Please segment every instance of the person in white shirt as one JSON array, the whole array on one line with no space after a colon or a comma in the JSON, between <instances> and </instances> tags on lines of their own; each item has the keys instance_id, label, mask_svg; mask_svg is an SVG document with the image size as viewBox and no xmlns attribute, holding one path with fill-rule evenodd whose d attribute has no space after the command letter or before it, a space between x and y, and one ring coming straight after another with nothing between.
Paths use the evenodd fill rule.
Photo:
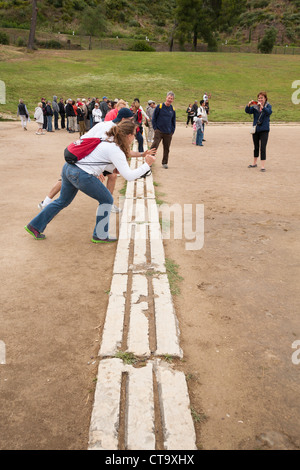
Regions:
<instances>
[{"instance_id":1,"label":"person in white shirt","mask_svg":"<svg viewBox=\"0 0 300 470\"><path fill-rule=\"evenodd\" d=\"M93 119L93 123L94 125L100 123L98 122L102 122L102 113L98 103L95 103L95 106L92 112Z\"/></svg>"},{"instance_id":2,"label":"person in white shirt","mask_svg":"<svg viewBox=\"0 0 300 470\"><path fill-rule=\"evenodd\" d=\"M200 101L200 105L197 111L197 116L202 118L203 134L204 137L204 132L205 124L208 124L208 119L206 110L204 106L206 101L202 100ZM206 141L203 137L202 141Z\"/></svg>"},{"instance_id":3,"label":"person in white shirt","mask_svg":"<svg viewBox=\"0 0 300 470\"><path fill-rule=\"evenodd\" d=\"M113 198L110 192L100 180L99 177L105 170L110 172L117 169L124 178L129 181L139 178L149 170L151 165L155 162L156 157L150 152L146 152L145 161L141 166L133 170L129 166L127 160L130 156L130 151L131 145L135 137L135 124L130 120L125 120L118 125L111 128L106 134L106 140L102 141L89 155L75 164L65 163L62 170L62 186L59 198L52 202L25 226L25 230L38 240L42 240L46 238L43 232L48 224L58 213L72 202L79 190L91 197L97 200L99 204L96 217L96 222L93 233L92 240L93 243L107 243L117 241L109 236L109 220Z\"/></svg>"}]
</instances>

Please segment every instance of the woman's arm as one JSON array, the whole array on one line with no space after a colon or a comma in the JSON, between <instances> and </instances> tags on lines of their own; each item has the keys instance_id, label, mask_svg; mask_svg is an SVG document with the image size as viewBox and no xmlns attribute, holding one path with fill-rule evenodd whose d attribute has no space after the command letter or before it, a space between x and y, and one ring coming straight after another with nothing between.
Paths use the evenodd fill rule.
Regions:
<instances>
[{"instance_id":1,"label":"woman's arm","mask_svg":"<svg viewBox=\"0 0 300 470\"><path fill-rule=\"evenodd\" d=\"M110 156L109 154L110 159L113 164L117 169L122 176L128 181L132 181L140 177L146 173L150 169L150 165L155 161L155 157L149 155L145 157L146 162L139 167L133 170L131 170L127 162L125 155L120 148L112 147L110 151Z\"/></svg>"}]
</instances>

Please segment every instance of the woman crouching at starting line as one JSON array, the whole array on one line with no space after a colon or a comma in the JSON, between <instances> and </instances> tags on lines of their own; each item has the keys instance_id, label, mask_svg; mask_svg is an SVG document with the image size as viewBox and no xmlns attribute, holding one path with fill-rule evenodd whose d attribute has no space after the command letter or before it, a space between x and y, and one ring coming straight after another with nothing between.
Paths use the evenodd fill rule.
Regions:
<instances>
[{"instance_id":1,"label":"woman crouching at starting line","mask_svg":"<svg viewBox=\"0 0 300 470\"><path fill-rule=\"evenodd\" d=\"M105 171L112 173L116 168L127 181L132 181L140 177L150 170L150 166L155 162L155 158L156 148L146 152L145 161L141 166L131 171L126 159L129 158L131 145L135 137L135 125L132 121L124 120L119 124L111 128L107 133L107 139L103 141L86 157L74 164L65 163L62 170L62 184L60 197L46 207L24 227L35 239L40 240L45 239L44 231L49 222L63 209L69 205L75 197L79 189L80 190L100 203L97 211L96 222L92 238L92 242L97 243L106 243L115 241L118 239L109 237L109 219L113 198L110 192L98 177Z\"/></svg>"}]
</instances>

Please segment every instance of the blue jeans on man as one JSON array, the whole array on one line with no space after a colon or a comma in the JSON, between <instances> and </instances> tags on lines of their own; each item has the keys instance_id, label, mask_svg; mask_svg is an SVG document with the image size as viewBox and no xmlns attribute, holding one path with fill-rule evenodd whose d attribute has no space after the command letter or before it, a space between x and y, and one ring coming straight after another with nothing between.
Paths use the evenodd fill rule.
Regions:
<instances>
[{"instance_id":1,"label":"blue jeans on man","mask_svg":"<svg viewBox=\"0 0 300 470\"><path fill-rule=\"evenodd\" d=\"M202 142L203 140L203 132L200 128L197 130L196 139L196 145L199 146L203 146Z\"/></svg>"},{"instance_id":2,"label":"blue jeans on man","mask_svg":"<svg viewBox=\"0 0 300 470\"><path fill-rule=\"evenodd\" d=\"M84 171L75 165L66 163L63 167L62 172L62 185L59 198L53 201L40 212L29 224L41 233L44 231L47 225L58 213L72 202L79 190L98 201L99 205L96 216L96 222L93 234L93 237L97 237L102 239L109 237L109 220L111 208L113 201L113 197L105 185L103 185L97 177Z\"/></svg>"},{"instance_id":3,"label":"blue jeans on man","mask_svg":"<svg viewBox=\"0 0 300 470\"><path fill-rule=\"evenodd\" d=\"M52 116L49 116L48 114L47 119L47 130L48 132L52 132Z\"/></svg>"}]
</instances>

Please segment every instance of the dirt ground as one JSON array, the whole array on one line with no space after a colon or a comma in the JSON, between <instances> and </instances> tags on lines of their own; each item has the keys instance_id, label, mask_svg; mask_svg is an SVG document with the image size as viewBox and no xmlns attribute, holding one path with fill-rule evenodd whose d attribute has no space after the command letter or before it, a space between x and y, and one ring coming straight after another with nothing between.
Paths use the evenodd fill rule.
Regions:
<instances>
[{"instance_id":1,"label":"dirt ground","mask_svg":"<svg viewBox=\"0 0 300 470\"><path fill-rule=\"evenodd\" d=\"M179 265L181 294L173 298L179 322L184 359L177 365L186 373L194 416L198 449L300 449L300 365L292 363L293 343L300 338L299 309L299 246L300 242L299 201L299 125L272 125L267 151L267 172L246 168L252 161L250 124L212 125L206 126L204 148L191 145L192 130L179 125L173 139L168 171L161 168L161 148L153 172L161 199L170 204L203 204L205 217L204 246L200 250L186 251L184 238L164 240L166 256ZM116 246L100 246L90 243L96 211L95 201L79 193L72 205L57 216L46 229L47 240L38 243L23 228L38 212L37 205L56 181L63 163L63 149L73 139L65 130L42 136L35 136L36 123L31 123L27 132L23 131L19 122L0 122L1 264L0 286L1 298L0 340L6 344L6 364L0 365L0 449L86 449L97 369L100 332L105 318ZM119 177L115 198L123 183Z\"/></svg>"}]
</instances>

